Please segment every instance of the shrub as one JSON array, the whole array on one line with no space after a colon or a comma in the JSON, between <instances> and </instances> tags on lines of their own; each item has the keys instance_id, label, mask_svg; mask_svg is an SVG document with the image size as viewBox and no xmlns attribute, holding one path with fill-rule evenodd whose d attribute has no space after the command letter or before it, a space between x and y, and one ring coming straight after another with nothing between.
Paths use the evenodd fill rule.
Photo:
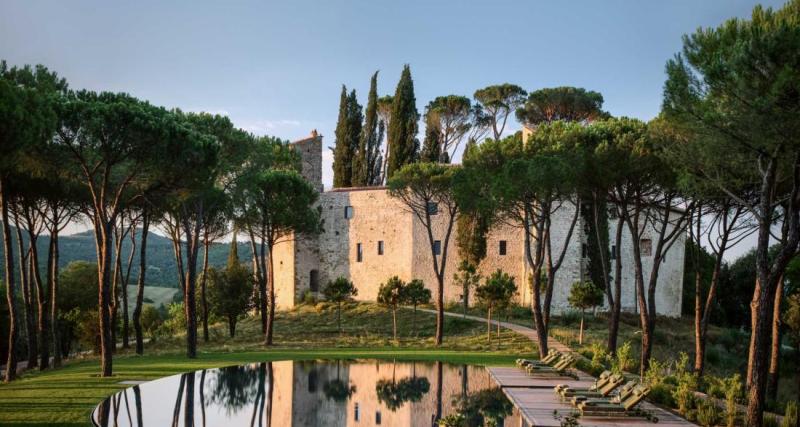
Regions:
<instances>
[{"instance_id":1,"label":"shrub","mask_svg":"<svg viewBox=\"0 0 800 427\"><path fill-rule=\"evenodd\" d=\"M661 405L672 408L676 406L675 398L674 400L673 395L673 387L663 382L656 386L651 387L651 390L648 396L648 400Z\"/></svg>"},{"instance_id":2,"label":"shrub","mask_svg":"<svg viewBox=\"0 0 800 427\"><path fill-rule=\"evenodd\" d=\"M786 406L785 413L781 423L781 427L793 427L797 426L798 418L798 401L789 401Z\"/></svg>"},{"instance_id":3,"label":"shrub","mask_svg":"<svg viewBox=\"0 0 800 427\"><path fill-rule=\"evenodd\" d=\"M666 378L666 373L667 363L661 362L654 358L653 357L650 361L648 369L645 373L644 378L644 383L653 388L659 386L663 384Z\"/></svg>"},{"instance_id":4,"label":"shrub","mask_svg":"<svg viewBox=\"0 0 800 427\"><path fill-rule=\"evenodd\" d=\"M743 388L740 375L738 373L721 381L720 384L726 403L726 425L729 427L735 427L737 416L737 401L742 394Z\"/></svg>"},{"instance_id":5,"label":"shrub","mask_svg":"<svg viewBox=\"0 0 800 427\"><path fill-rule=\"evenodd\" d=\"M161 314L156 308L151 305L144 305L142 309L141 317L140 319L142 328L145 333L152 338L154 337L156 331L161 325L163 321Z\"/></svg>"},{"instance_id":6,"label":"shrub","mask_svg":"<svg viewBox=\"0 0 800 427\"><path fill-rule=\"evenodd\" d=\"M616 354L616 358L612 362L612 372L620 374L631 369L633 366L633 359L631 354L632 350L630 342L627 341L617 348Z\"/></svg>"},{"instance_id":7,"label":"shrub","mask_svg":"<svg viewBox=\"0 0 800 427\"><path fill-rule=\"evenodd\" d=\"M763 417L763 420L762 427L779 427L779 424L777 419L774 415L766 413L765 413Z\"/></svg>"},{"instance_id":8,"label":"shrub","mask_svg":"<svg viewBox=\"0 0 800 427\"><path fill-rule=\"evenodd\" d=\"M609 357L605 347L599 343L595 343L590 346L591 352L591 366L595 369L602 369L604 368Z\"/></svg>"},{"instance_id":9,"label":"shrub","mask_svg":"<svg viewBox=\"0 0 800 427\"><path fill-rule=\"evenodd\" d=\"M306 305L312 305L312 306L317 304L318 300L314 293L311 291L307 289L308 290L305 290L302 296L302 303Z\"/></svg>"},{"instance_id":10,"label":"shrub","mask_svg":"<svg viewBox=\"0 0 800 427\"><path fill-rule=\"evenodd\" d=\"M697 421L701 426L708 427L716 426L721 420L721 411L713 402L703 401L699 403L696 413L697 415Z\"/></svg>"},{"instance_id":11,"label":"shrub","mask_svg":"<svg viewBox=\"0 0 800 427\"><path fill-rule=\"evenodd\" d=\"M687 369L688 363L688 356L685 352L681 352L678 361L675 362L675 376L678 383L672 393L680 413L686 415L693 408L695 401L694 391L697 389L698 381L697 375Z\"/></svg>"},{"instance_id":12,"label":"shrub","mask_svg":"<svg viewBox=\"0 0 800 427\"><path fill-rule=\"evenodd\" d=\"M167 335L171 335L186 329L186 322L183 303L171 303L167 308L167 312L166 319L163 323L159 331Z\"/></svg>"}]
</instances>

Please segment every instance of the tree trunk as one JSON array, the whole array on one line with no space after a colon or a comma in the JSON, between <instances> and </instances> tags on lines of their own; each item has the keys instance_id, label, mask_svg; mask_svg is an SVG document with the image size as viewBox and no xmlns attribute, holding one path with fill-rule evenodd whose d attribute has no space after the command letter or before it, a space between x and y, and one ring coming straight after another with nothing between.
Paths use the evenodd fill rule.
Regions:
<instances>
[{"instance_id":1,"label":"tree trunk","mask_svg":"<svg viewBox=\"0 0 800 427\"><path fill-rule=\"evenodd\" d=\"M583 344L584 331L585 311L586 310L582 310L581 313L580 329L579 334L579 345Z\"/></svg>"},{"instance_id":2,"label":"tree trunk","mask_svg":"<svg viewBox=\"0 0 800 427\"><path fill-rule=\"evenodd\" d=\"M62 363L61 344L61 337L59 329L58 316L58 282L59 268L58 264L59 260L59 233L58 226L56 223L51 230L50 237L50 242L48 254L48 281L50 289L50 314L53 346L54 350L53 359L53 364L54 368L60 368Z\"/></svg>"},{"instance_id":3,"label":"tree trunk","mask_svg":"<svg viewBox=\"0 0 800 427\"><path fill-rule=\"evenodd\" d=\"M111 302L110 278L112 235L113 221L103 221L96 218L94 222L95 230L95 237L98 255L98 303L100 330L101 372L101 377L108 377L112 375L113 369L113 345L111 330L112 329L110 308Z\"/></svg>"},{"instance_id":4,"label":"tree trunk","mask_svg":"<svg viewBox=\"0 0 800 427\"><path fill-rule=\"evenodd\" d=\"M396 313L396 309L395 307L392 311L393 323L393 338L396 342L397 338L397 324Z\"/></svg>"},{"instance_id":5,"label":"tree trunk","mask_svg":"<svg viewBox=\"0 0 800 427\"><path fill-rule=\"evenodd\" d=\"M38 246L37 248L38 236L37 231L29 229L28 231L30 250L31 255L29 260L31 272L30 279L36 287L37 317L37 335L40 341L37 348L40 352L39 370L44 370L50 367L50 339L49 300L39 269ZM32 221L27 222L32 223Z\"/></svg>"},{"instance_id":6,"label":"tree trunk","mask_svg":"<svg viewBox=\"0 0 800 427\"><path fill-rule=\"evenodd\" d=\"M201 301L202 311L203 333L203 338L206 343L209 341L208 316L208 304L206 291L207 277L209 265L209 257L208 255L210 244L207 231L204 235L204 250L202 270L203 272L203 278L201 282Z\"/></svg>"},{"instance_id":7,"label":"tree trunk","mask_svg":"<svg viewBox=\"0 0 800 427\"><path fill-rule=\"evenodd\" d=\"M145 211L142 216L142 235L140 245L139 272L137 283L137 291L133 316L133 323L135 332L136 346L136 354L143 355L143 334L141 322L141 316L143 304L143 296L145 284L147 264L146 263L146 254L147 240L149 232L150 219L148 213Z\"/></svg>"},{"instance_id":8,"label":"tree trunk","mask_svg":"<svg viewBox=\"0 0 800 427\"><path fill-rule=\"evenodd\" d=\"M30 257L30 247L26 251L22 234L22 228L19 223L18 218L15 217L15 221L17 240L17 244L19 253L20 281L24 312L27 343L27 368L37 367L38 363L38 351L37 346L38 340L36 330L35 314L33 308L33 299L30 281L30 266L28 261Z\"/></svg>"},{"instance_id":9,"label":"tree trunk","mask_svg":"<svg viewBox=\"0 0 800 427\"><path fill-rule=\"evenodd\" d=\"M622 301L621 291L622 273L621 251L622 233L624 225L624 215L619 215L617 226L615 233L615 247L614 284L614 298L612 306L610 308L611 312L609 318L609 328L607 349L610 354L615 354L617 349L619 325L620 321Z\"/></svg>"},{"instance_id":10,"label":"tree trunk","mask_svg":"<svg viewBox=\"0 0 800 427\"><path fill-rule=\"evenodd\" d=\"M194 223L184 218L183 225L187 248L184 291L184 308L186 320L186 346L188 358L196 358L197 348L197 327L196 304L196 279L197 259L199 247L199 223Z\"/></svg>"},{"instance_id":11,"label":"tree trunk","mask_svg":"<svg viewBox=\"0 0 800 427\"><path fill-rule=\"evenodd\" d=\"M268 244L268 281L267 285L268 289L268 310L265 345L270 346L273 344L273 335L275 311L276 306L275 301L274 265L273 252L274 242L270 241Z\"/></svg>"},{"instance_id":12,"label":"tree trunk","mask_svg":"<svg viewBox=\"0 0 800 427\"><path fill-rule=\"evenodd\" d=\"M491 307L487 307L487 341L491 341Z\"/></svg>"},{"instance_id":13,"label":"tree trunk","mask_svg":"<svg viewBox=\"0 0 800 427\"><path fill-rule=\"evenodd\" d=\"M3 234L4 264L5 268L4 281L6 285L6 300L9 312L9 326L8 351L6 363L5 382L13 381L16 377L17 364L16 351L16 347L18 335L17 322L17 313L15 299L16 290L15 290L14 259L12 243L12 238L9 221L9 212L7 198L7 184L4 177L0 176L0 203L2 234Z\"/></svg>"},{"instance_id":14,"label":"tree trunk","mask_svg":"<svg viewBox=\"0 0 800 427\"><path fill-rule=\"evenodd\" d=\"M338 329L341 335L342 330L341 323L341 302L337 302L337 323Z\"/></svg>"},{"instance_id":15,"label":"tree trunk","mask_svg":"<svg viewBox=\"0 0 800 427\"><path fill-rule=\"evenodd\" d=\"M132 221L129 233L130 233L131 244L128 258L126 271L122 286L122 306L123 312L122 333L123 337L122 342L122 347L126 349L130 348L130 321L128 305L128 291L129 287L131 270L136 249L136 224Z\"/></svg>"},{"instance_id":16,"label":"tree trunk","mask_svg":"<svg viewBox=\"0 0 800 427\"><path fill-rule=\"evenodd\" d=\"M114 232L114 267L111 286L111 325L112 351L116 354L117 334L117 327L119 323L119 317L118 317L120 302L120 289L122 278L122 242L124 237L123 224L121 220L118 230L115 225Z\"/></svg>"},{"instance_id":17,"label":"tree trunk","mask_svg":"<svg viewBox=\"0 0 800 427\"><path fill-rule=\"evenodd\" d=\"M235 337L236 320L236 315L230 315L228 316L229 330L229 334L231 338Z\"/></svg>"},{"instance_id":18,"label":"tree trunk","mask_svg":"<svg viewBox=\"0 0 800 427\"><path fill-rule=\"evenodd\" d=\"M444 303L443 299L444 287L444 282L443 277L437 273L437 288L436 311L437 309L436 317L436 321L435 344L439 346L443 343L444 326Z\"/></svg>"},{"instance_id":19,"label":"tree trunk","mask_svg":"<svg viewBox=\"0 0 800 427\"><path fill-rule=\"evenodd\" d=\"M781 308L783 292L783 276L778 280L778 286L776 291L773 310L771 342L770 361L768 374L767 391L767 397L774 400L777 399L779 376L779 367L781 348L781 340L782 336L781 331L782 322L781 317Z\"/></svg>"}]
</instances>

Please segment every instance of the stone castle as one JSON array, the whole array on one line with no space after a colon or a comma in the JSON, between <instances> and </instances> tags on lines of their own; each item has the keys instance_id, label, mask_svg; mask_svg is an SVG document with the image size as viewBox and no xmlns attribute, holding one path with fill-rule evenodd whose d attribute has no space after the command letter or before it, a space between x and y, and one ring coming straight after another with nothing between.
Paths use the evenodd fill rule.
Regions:
<instances>
[{"instance_id":1,"label":"stone castle","mask_svg":"<svg viewBox=\"0 0 800 427\"><path fill-rule=\"evenodd\" d=\"M293 307L307 291L318 294L329 280L342 276L352 281L358 290L357 300L376 301L379 285L395 274L404 280L421 279L435 296L436 279L433 271L430 247L425 227L402 203L391 197L385 187L346 188L323 191L322 178L322 136L313 131L310 137L292 143L302 158L302 173L320 192L319 203L325 230L318 236L289 239L275 246L275 270L276 304L282 308ZM501 224L492 229L487 237L487 255L481 266L481 273L483 277L500 268L514 277L518 288L517 303L527 305L531 303L531 291L528 285L529 268L525 259L524 230ZM564 262L557 276L553 294L552 309L555 314L570 309L567 299L572 284L587 277L586 232L580 216L567 249ZM682 234L666 255L659 275L656 296L658 314L676 317L681 314L685 238ZM636 311L636 303L630 234L624 229L621 249L609 248L610 253L618 253L622 260L622 306L624 311ZM454 235L450 239L446 263L444 297L447 302L462 301L462 288L453 279L460 261ZM564 238L574 214L565 204L552 220L553 252L562 250ZM643 267L648 272L653 260L648 248L655 239L655 230L647 230L642 237ZM445 212L439 212L434 225L434 237L444 238ZM610 220L609 235L614 236L616 220Z\"/></svg>"}]
</instances>

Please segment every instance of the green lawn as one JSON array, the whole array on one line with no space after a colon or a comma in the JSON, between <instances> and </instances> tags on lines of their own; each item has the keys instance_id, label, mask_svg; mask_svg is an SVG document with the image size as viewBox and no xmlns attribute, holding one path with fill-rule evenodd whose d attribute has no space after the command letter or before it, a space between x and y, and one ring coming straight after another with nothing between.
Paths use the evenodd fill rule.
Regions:
<instances>
[{"instance_id":1,"label":"green lawn","mask_svg":"<svg viewBox=\"0 0 800 427\"><path fill-rule=\"evenodd\" d=\"M96 359L71 362L59 370L27 373L20 380L0 386L0 426L89 426L89 413L100 400L125 386L118 383L127 380L146 380L199 369L260 361L347 358L364 358L431 361L435 360L457 363L495 365L509 365L519 356L531 356L535 349L530 340L506 330L497 341L487 342L483 323L459 319L447 319L445 344L438 348L433 344L434 316L426 313L417 313L416 332L412 329L413 315L409 309L398 312L400 339L396 342L391 339L391 315L374 304L354 303L347 306L343 314L343 334L339 333L335 320L335 309L327 303L300 307L277 315L275 346L266 350L261 344L260 328L257 319L248 318L242 321L236 339L226 338L226 325L214 324L210 343L201 343L198 359L190 360L182 356L183 336L160 338L146 347L146 356L139 357L123 350L114 360L114 377L98 378L99 365Z\"/></svg>"}]
</instances>

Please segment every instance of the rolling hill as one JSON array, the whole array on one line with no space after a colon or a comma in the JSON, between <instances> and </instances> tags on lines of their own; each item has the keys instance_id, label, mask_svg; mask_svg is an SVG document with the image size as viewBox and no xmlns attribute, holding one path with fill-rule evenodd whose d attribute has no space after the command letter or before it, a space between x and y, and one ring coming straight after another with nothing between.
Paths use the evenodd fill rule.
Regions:
<instances>
[{"instance_id":1,"label":"rolling hill","mask_svg":"<svg viewBox=\"0 0 800 427\"><path fill-rule=\"evenodd\" d=\"M172 242L164 236L150 232L148 236L147 251L147 272L146 276L147 286L153 286L178 288L178 274L172 247ZM60 255L59 264L61 268L66 267L70 262L79 260L92 262L96 262L96 252L93 232L90 230L76 234L59 236ZM214 243L209 250L209 265L216 267L225 267L230 247L230 243ZM37 243L40 259L40 269L44 273L49 242L49 236L44 235L39 238ZM248 260L251 255L249 244L240 242L238 246L238 251L241 261ZM139 255L137 246L133 261L133 266L131 272L131 282L134 283L139 273ZM123 244L122 251L123 262L126 263L131 250L130 239L126 239ZM16 233L12 229L15 257L19 257L17 253ZM201 267L203 252L201 247L197 268ZM0 258L0 269L4 268L2 256ZM2 244L0 245L0 256L3 252ZM142 230L136 230L140 234Z\"/></svg>"}]
</instances>

